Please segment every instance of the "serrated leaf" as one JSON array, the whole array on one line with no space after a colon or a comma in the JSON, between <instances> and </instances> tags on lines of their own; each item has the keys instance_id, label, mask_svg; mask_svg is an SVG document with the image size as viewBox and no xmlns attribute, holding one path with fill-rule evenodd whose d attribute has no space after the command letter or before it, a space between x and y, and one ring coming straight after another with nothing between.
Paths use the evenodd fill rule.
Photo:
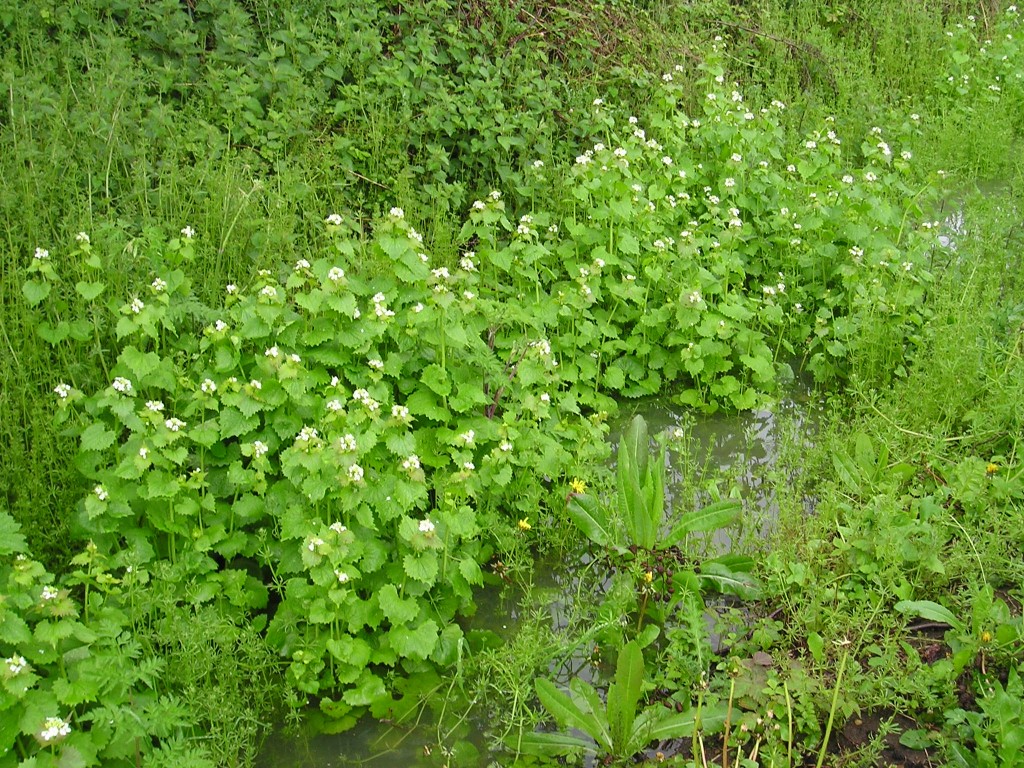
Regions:
<instances>
[{"instance_id":1,"label":"serrated leaf","mask_svg":"<svg viewBox=\"0 0 1024 768\"><path fill-rule=\"evenodd\" d=\"M418 553L409 553L403 559L403 567L406 574L411 578L429 585L435 582L438 571L438 563L435 551L429 550Z\"/></svg>"},{"instance_id":2,"label":"serrated leaf","mask_svg":"<svg viewBox=\"0 0 1024 768\"><path fill-rule=\"evenodd\" d=\"M104 425L100 423L94 423L88 427L82 432L81 439L81 449L84 451L100 451L104 450L112 445L116 436L114 432L106 429Z\"/></svg>"},{"instance_id":3,"label":"serrated leaf","mask_svg":"<svg viewBox=\"0 0 1024 768\"><path fill-rule=\"evenodd\" d=\"M441 397L445 397L451 393L452 385L444 368L436 364L431 364L424 369L421 375L421 382L431 389L435 393Z\"/></svg>"},{"instance_id":4,"label":"serrated leaf","mask_svg":"<svg viewBox=\"0 0 1024 768\"><path fill-rule=\"evenodd\" d=\"M435 621L428 619L414 629L405 626L392 628L388 635L391 645L400 656L408 658L416 658L424 660L433 652L438 640L439 628Z\"/></svg>"},{"instance_id":5,"label":"serrated leaf","mask_svg":"<svg viewBox=\"0 0 1024 768\"><path fill-rule=\"evenodd\" d=\"M10 554L24 552L27 545L26 540L20 532L20 526L8 512L0 512L0 556L5 556Z\"/></svg>"},{"instance_id":6,"label":"serrated leaf","mask_svg":"<svg viewBox=\"0 0 1024 768\"><path fill-rule=\"evenodd\" d=\"M394 625L404 624L415 618L419 612L418 603L413 599L405 599L399 596L396 587L392 584L385 584L377 593L378 602L385 617Z\"/></svg>"}]
</instances>

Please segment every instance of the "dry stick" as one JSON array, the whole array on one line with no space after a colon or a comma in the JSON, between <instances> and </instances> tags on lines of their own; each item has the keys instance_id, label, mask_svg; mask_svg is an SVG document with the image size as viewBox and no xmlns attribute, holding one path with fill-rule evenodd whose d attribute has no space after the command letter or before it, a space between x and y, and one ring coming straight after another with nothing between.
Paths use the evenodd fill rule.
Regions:
<instances>
[{"instance_id":1,"label":"dry stick","mask_svg":"<svg viewBox=\"0 0 1024 768\"><path fill-rule=\"evenodd\" d=\"M383 189L390 191L390 187L373 180L351 169L345 169L347 172L360 179Z\"/></svg>"}]
</instances>

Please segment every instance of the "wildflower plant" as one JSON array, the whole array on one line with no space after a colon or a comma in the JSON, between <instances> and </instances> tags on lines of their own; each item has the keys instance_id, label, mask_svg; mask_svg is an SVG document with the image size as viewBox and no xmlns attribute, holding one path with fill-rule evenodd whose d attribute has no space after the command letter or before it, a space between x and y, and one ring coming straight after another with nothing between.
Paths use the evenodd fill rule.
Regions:
<instances>
[{"instance_id":1,"label":"wildflower plant","mask_svg":"<svg viewBox=\"0 0 1024 768\"><path fill-rule=\"evenodd\" d=\"M383 713L392 701L388 676L422 669L425 663L448 663L462 634L454 616L473 610L473 589L483 583L482 565L492 556L487 529L538 513L554 494L543 477L559 477L604 451L599 424L548 394L562 388L553 369L543 366L532 379L516 375L518 359L501 356L506 345L493 342L491 301L475 297L476 267L468 255L457 270L432 266L417 232L394 211L375 230L373 239L354 239L330 220L322 254L311 253L282 274L262 271L225 292L222 307L200 305L188 282L171 270L137 313L126 303L115 326L122 349L111 365L109 383L88 395L62 383L54 387L59 417L78 433L80 466L94 488L80 503L78 526L105 556L128 550L142 564L166 563L171 579L192 583L234 617L255 616L268 609L268 583L276 594L266 640L289 661L287 680L304 696L315 696L334 729L350 724L365 710ZM393 275L374 279L358 276L354 265L369 258L391 263Z\"/></svg>"}]
</instances>

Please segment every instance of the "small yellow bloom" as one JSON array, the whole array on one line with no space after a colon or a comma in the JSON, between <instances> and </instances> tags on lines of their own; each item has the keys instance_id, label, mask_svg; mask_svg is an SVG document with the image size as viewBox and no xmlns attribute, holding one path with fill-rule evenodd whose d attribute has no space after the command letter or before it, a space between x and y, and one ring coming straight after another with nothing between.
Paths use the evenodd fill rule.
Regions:
<instances>
[{"instance_id":1,"label":"small yellow bloom","mask_svg":"<svg viewBox=\"0 0 1024 768\"><path fill-rule=\"evenodd\" d=\"M994 463L988 463L986 470L987 474L992 474L996 473L999 469L998 465Z\"/></svg>"},{"instance_id":2,"label":"small yellow bloom","mask_svg":"<svg viewBox=\"0 0 1024 768\"><path fill-rule=\"evenodd\" d=\"M982 643L989 643L992 639L992 634L987 630L980 633L980 639Z\"/></svg>"},{"instance_id":3,"label":"small yellow bloom","mask_svg":"<svg viewBox=\"0 0 1024 768\"><path fill-rule=\"evenodd\" d=\"M578 494L582 494L586 493L587 488L585 482L577 478L575 478L570 481L570 487L574 493Z\"/></svg>"},{"instance_id":4,"label":"small yellow bloom","mask_svg":"<svg viewBox=\"0 0 1024 768\"><path fill-rule=\"evenodd\" d=\"M528 520L524 518L518 521L518 528L522 531L529 531L532 527Z\"/></svg>"},{"instance_id":5,"label":"small yellow bloom","mask_svg":"<svg viewBox=\"0 0 1024 768\"><path fill-rule=\"evenodd\" d=\"M653 571L648 571L644 573L644 581L648 584L652 583L653 579Z\"/></svg>"}]
</instances>

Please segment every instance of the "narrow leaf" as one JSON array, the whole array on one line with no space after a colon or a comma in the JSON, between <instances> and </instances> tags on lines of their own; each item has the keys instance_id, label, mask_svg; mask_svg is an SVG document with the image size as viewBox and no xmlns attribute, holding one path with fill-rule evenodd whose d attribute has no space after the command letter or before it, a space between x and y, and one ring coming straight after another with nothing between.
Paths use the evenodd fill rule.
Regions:
<instances>
[{"instance_id":1,"label":"narrow leaf","mask_svg":"<svg viewBox=\"0 0 1024 768\"><path fill-rule=\"evenodd\" d=\"M964 631L966 627L965 623L945 607L932 601L923 600L915 601L905 601L896 602L895 609L900 612L932 621L944 623L959 631Z\"/></svg>"},{"instance_id":2,"label":"narrow leaf","mask_svg":"<svg viewBox=\"0 0 1024 768\"><path fill-rule=\"evenodd\" d=\"M584 494L575 494L568 500L567 511L571 519L589 539L600 546L608 546L611 539L608 528L607 513L595 497Z\"/></svg>"}]
</instances>

